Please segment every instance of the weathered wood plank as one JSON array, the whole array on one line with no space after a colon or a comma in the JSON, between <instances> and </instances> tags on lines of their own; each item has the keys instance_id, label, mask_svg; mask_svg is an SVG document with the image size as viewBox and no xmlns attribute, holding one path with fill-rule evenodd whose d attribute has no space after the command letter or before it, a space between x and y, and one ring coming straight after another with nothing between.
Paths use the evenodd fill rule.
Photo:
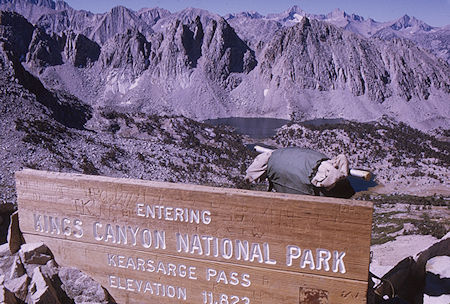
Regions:
<instances>
[{"instance_id":1,"label":"weathered wood plank","mask_svg":"<svg viewBox=\"0 0 450 304\"><path fill-rule=\"evenodd\" d=\"M372 205L366 202L239 190L79 175L26 170L16 173L20 224L27 241L44 240L54 252L59 263L79 267L104 284L115 298L125 303L152 298L152 294L119 289L121 278L133 284L140 280L173 286L183 286L189 293L186 303L209 303L214 292L212 304L220 304L219 294L237 295L240 303L245 303L242 297L246 297L253 303L297 303L312 293L317 297L327 298L330 303L363 303L367 286L372 209ZM197 275L195 280L131 269L138 258L140 262L149 260L194 267ZM107 255L118 257L133 257L128 268L109 266ZM229 282L231 273L246 274L236 286ZM159 303L170 303L174 301L169 295L159 298L153 294L154 299ZM223 270L225 274L215 274L220 282L214 282L213 270ZM208 268L211 272L208 281Z\"/></svg>"}]
</instances>

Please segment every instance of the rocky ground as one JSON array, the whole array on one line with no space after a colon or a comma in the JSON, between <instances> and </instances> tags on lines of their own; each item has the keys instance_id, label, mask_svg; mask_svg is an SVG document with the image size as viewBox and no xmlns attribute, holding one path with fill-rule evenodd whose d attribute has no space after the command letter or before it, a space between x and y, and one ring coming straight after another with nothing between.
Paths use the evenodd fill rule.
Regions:
<instances>
[{"instance_id":1,"label":"rocky ground","mask_svg":"<svg viewBox=\"0 0 450 304\"><path fill-rule=\"evenodd\" d=\"M138 178L153 180L203 184L222 186L235 187L242 183L241 177L252 158L250 153L244 146L240 136L223 127L214 127L180 116L160 116L117 112L106 109L98 109L94 112L87 106L71 95L58 96L59 92L47 90L38 82L30 85L27 78L14 72L15 67L5 55L0 73L0 163L0 201L15 206L14 172L25 167L43 170ZM53 98L54 104L47 102Z\"/></svg>"},{"instance_id":2,"label":"rocky ground","mask_svg":"<svg viewBox=\"0 0 450 304\"><path fill-rule=\"evenodd\" d=\"M13 304L29 303L38 304L83 303L96 303L100 304L115 303L106 290L86 274L77 269L69 267L61 267L55 262L53 254L45 244L41 243L24 244L18 226L18 217L16 212L11 218L11 224L7 230L8 242L0 245L0 303Z\"/></svg>"},{"instance_id":3,"label":"rocky ground","mask_svg":"<svg viewBox=\"0 0 450 304\"><path fill-rule=\"evenodd\" d=\"M372 245L382 244L387 242L396 240L398 236L409 235L429 235L438 239L443 237L450 229L450 206L448 197L440 196L421 197L405 195L373 195L363 194L356 198L374 201L374 211L372 235Z\"/></svg>"}]
</instances>

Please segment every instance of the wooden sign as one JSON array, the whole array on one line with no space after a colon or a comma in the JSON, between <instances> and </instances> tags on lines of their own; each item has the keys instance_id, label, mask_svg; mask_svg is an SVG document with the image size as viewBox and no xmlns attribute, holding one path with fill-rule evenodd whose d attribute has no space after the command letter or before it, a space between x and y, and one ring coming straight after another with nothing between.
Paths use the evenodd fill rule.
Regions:
<instances>
[{"instance_id":1,"label":"wooden sign","mask_svg":"<svg viewBox=\"0 0 450 304\"><path fill-rule=\"evenodd\" d=\"M26 169L16 174L20 227L27 242L42 241L48 245L60 265L77 267L101 283L119 303L193 303L216 304L299 303L366 303L372 213L372 204L368 202L241 190L70 174L53 173Z\"/></svg>"}]
</instances>

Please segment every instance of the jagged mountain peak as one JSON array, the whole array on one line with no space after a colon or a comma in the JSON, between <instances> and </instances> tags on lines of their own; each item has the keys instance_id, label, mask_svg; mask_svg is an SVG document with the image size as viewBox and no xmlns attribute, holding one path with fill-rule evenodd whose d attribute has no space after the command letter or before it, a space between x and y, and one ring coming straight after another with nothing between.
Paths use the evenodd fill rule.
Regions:
<instances>
[{"instance_id":1,"label":"jagged mountain peak","mask_svg":"<svg viewBox=\"0 0 450 304\"><path fill-rule=\"evenodd\" d=\"M209 11L204 9L193 7L188 7L183 9L182 10L177 12L177 16L189 16L206 15L217 15Z\"/></svg>"},{"instance_id":2,"label":"jagged mountain peak","mask_svg":"<svg viewBox=\"0 0 450 304\"><path fill-rule=\"evenodd\" d=\"M311 46L306 39L310 35L318 36L322 34L329 36L332 35L342 38L343 32L342 30L330 24L305 17L302 21L292 27L283 28L282 30L276 33L274 38L268 45L265 51L266 54L265 59L275 59L279 56L284 56L293 49L290 48L301 48ZM295 60L297 57L288 55L286 59L291 60ZM319 47L323 45L319 41L315 44ZM271 53L275 51L277 53Z\"/></svg>"},{"instance_id":3,"label":"jagged mountain peak","mask_svg":"<svg viewBox=\"0 0 450 304\"><path fill-rule=\"evenodd\" d=\"M77 33L82 33L88 37L94 27L101 17L88 11L82 10L65 9L63 10L58 10L50 12L51 13L42 14L36 22L35 24L40 27L45 29L49 34L52 33L62 34L65 30L71 30Z\"/></svg>"},{"instance_id":4,"label":"jagged mountain peak","mask_svg":"<svg viewBox=\"0 0 450 304\"><path fill-rule=\"evenodd\" d=\"M149 57L151 48L151 44L146 39L137 29L129 29L124 33L118 34L116 35L105 43L101 50L99 61L103 69L108 68L125 68L126 66L130 66L134 77L139 75L149 66Z\"/></svg>"},{"instance_id":5,"label":"jagged mountain peak","mask_svg":"<svg viewBox=\"0 0 450 304\"><path fill-rule=\"evenodd\" d=\"M232 14L228 14L224 16L224 19L228 21L229 20L236 18L243 18L256 19L260 19L265 17L256 11L243 11L245 12L241 12Z\"/></svg>"},{"instance_id":6,"label":"jagged mountain peak","mask_svg":"<svg viewBox=\"0 0 450 304\"><path fill-rule=\"evenodd\" d=\"M278 20L278 21L286 23L293 22L299 22L302 18L303 16L307 15L305 11L302 10L299 6L295 5L294 6L288 9L281 13L277 14L269 14L268 13L267 18L272 19Z\"/></svg>"},{"instance_id":7,"label":"jagged mountain peak","mask_svg":"<svg viewBox=\"0 0 450 304\"><path fill-rule=\"evenodd\" d=\"M73 10L66 2L59 0L55 1L51 0L0 0L0 9L3 10L14 11L19 13L29 20L30 22L35 23L42 15L64 10Z\"/></svg>"},{"instance_id":8,"label":"jagged mountain peak","mask_svg":"<svg viewBox=\"0 0 450 304\"><path fill-rule=\"evenodd\" d=\"M0 0L0 4L28 4L32 5L45 7L53 9L57 8L56 7L55 1L51 0L6 0Z\"/></svg>"},{"instance_id":9,"label":"jagged mountain peak","mask_svg":"<svg viewBox=\"0 0 450 304\"><path fill-rule=\"evenodd\" d=\"M221 77L227 77L232 73L249 73L256 65L256 60L253 52L239 37L231 26L222 18L221 19L210 22L205 30L204 42L202 46L202 51L214 64L221 72Z\"/></svg>"},{"instance_id":10,"label":"jagged mountain peak","mask_svg":"<svg viewBox=\"0 0 450 304\"><path fill-rule=\"evenodd\" d=\"M204 10L191 8L174 13L157 8L134 11L119 6L103 14L83 14L77 10L52 11L47 23L58 24L58 31L48 30L47 35L34 31L32 47L21 50L21 55L29 53L27 62L43 68L47 82L68 91L82 99L86 98L94 105L123 106L157 112L182 114L198 118L228 115L278 115L286 118L294 111L304 111L305 116L318 114L328 116L335 112L345 116L349 108L344 101L335 101L334 96L345 96L357 109L360 102L371 110L361 116L370 119L395 107L396 100L402 102L417 101L417 113L429 111L420 106L430 101L435 96L448 94L448 67L436 62L432 56L416 47L412 43L363 38L352 33L357 32L369 36L374 28L381 27L397 32L388 25L340 11L334 11L335 19L322 15L318 16L306 14L298 6L272 18L244 12L228 20ZM62 44L50 34L55 31L60 35L65 30L73 31ZM323 103L332 105L333 109L328 112L318 110ZM52 56L58 57L58 53L64 55L62 60L50 61ZM404 18L403 25L415 20ZM99 44L103 48L98 58ZM406 108L413 108L408 104L401 104ZM77 96L80 86L84 91ZM340 28L332 25L342 22ZM303 100L311 100L309 105Z\"/></svg>"},{"instance_id":11,"label":"jagged mountain peak","mask_svg":"<svg viewBox=\"0 0 450 304\"><path fill-rule=\"evenodd\" d=\"M205 24L209 22L211 20L217 20L215 21L222 19L222 17L216 14L215 14L203 9L195 8L189 7L191 8L187 8L180 11L175 14L176 19L179 19L183 24L191 23L196 20L197 17L199 17L202 23Z\"/></svg>"},{"instance_id":12,"label":"jagged mountain peak","mask_svg":"<svg viewBox=\"0 0 450 304\"><path fill-rule=\"evenodd\" d=\"M327 15L328 18L338 18L336 17L344 18L348 16L348 14L343 10L339 8L335 8L333 11L328 14Z\"/></svg>"},{"instance_id":13,"label":"jagged mountain peak","mask_svg":"<svg viewBox=\"0 0 450 304\"><path fill-rule=\"evenodd\" d=\"M174 55L172 50L175 46L183 53L176 56L186 56L185 62L190 68L197 67L198 61L202 60L203 64L208 72L209 76L217 80L221 79L225 79L232 73L237 73L248 72L254 68L255 64L255 58L248 46L239 38L232 27L223 18L212 15L206 16L215 18L204 21L201 20L203 16L189 14L189 18L185 19L177 19L169 26L164 34L167 37L163 43L162 51L170 58Z\"/></svg>"},{"instance_id":14,"label":"jagged mountain peak","mask_svg":"<svg viewBox=\"0 0 450 304\"><path fill-rule=\"evenodd\" d=\"M113 37L118 33L123 33L132 28L136 28L141 32L146 34L154 32L153 31L150 26L144 21L137 16L135 12L123 6L117 6L113 8L109 12L104 14L96 25L92 32L90 33L89 38L97 42L102 45L109 39Z\"/></svg>"},{"instance_id":15,"label":"jagged mountain peak","mask_svg":"<svg viewBox=\"0 0 450 304\"><path fill-rule=\"evenodd\" d=\"M123 14L134 14L134 11L131 10L124 6L120 5L119 5L111 8L108 13L114 16L114 15Z\"/></svg>"},{"instance_id":16,"label":"jagged mountain peak","mask_svg":"<svg viewBox=\"0 0 450 304\"><path fill-rule=\"evenodd\" d=\"M397 22L404 24L408 24L410 22L411 18L409 15L405 14L403 16L399 18ZM415 19L414 16L413 18Z\"/></svg>"},{"instance_id":17,"label":"jagged mountain peak","mask_svg":"<svg viewBox=\"0 0 450 304\"><path fill-rule=\"evenodd\" d=\"M337 26L359 34L366 37L368 36L367 32L370 32L372 27L378 25L370 22L372 21L367 21L361 16L354 14L350 14L338 8L337 8L326 15L314 16L314 18L328 22L333 24Z\"/></svg>"},{"instance_id":18,"label":"jagged mountain peak","mask_svg":"<svg viewBox=\"0 0 450 304\"><path fill-rule=\"evenodd\" d=\"M353 21L362 22L365 20L362 16L355 14L349 14L343 10L339 8L335 8L332 12L328 13L323 19L329 22L335 20L342 20ZM316 19L320 19L322 18L318 18Z\"/></svg>"},{"instance_id":19,"label":"jagged mountain peak","mask_svg":"<svg viewBox=\"0 0 450 304\"><path fill-rule=\"evenodd\" d=\"M234 29L239 36L258 54L264 44L271 40L274 33L284 26L275 17L271 18L263 16L256 12L242 12L235 14L230 14L224 17L227 21Z\"/></svg>"},{"instance_id":20,"label":"jagged mountain peak","mask_svg":"<svg viewBox=\"0 0 450 304\"><path fill-rule=\"evenodd\" d=\"M285 28L277 34L262 53L258 71L262 76L267 89L284 87L280 91L316 90L325 92L339 90L350 92L354 97L363 96L372 102L380 104L393 97L408 101L412 99L425 100L436 90L441 90L445 95L449 93L450 84L444 75L448 74L450 67L434 62L432 56L418 48L411 42L399 39L389 45L360 37L328 23L312 19L305 18L302 22L290 28ZM309 111L309 105L302 105L301 111Z\"/></svg>"},{"instance_id":21,"label":"jagged mountain peak","mask_svg":"<svg viewBox=\"0 0 450 304\"><path fill-rule=\"evenodd\" d=\"M429 50L438 57L442 58L448 62L450 62L449 43L449 31L445 27L439 28L435 28L416 18L405 15L395 21L388 22L372 34L371 37L386 40L390 40L398 38L405 38L412 41L417 45Z\"/></svg>"},{"instance_id":22,"label":"jagged mountain peak","mask_svg":"<svg viewBox=\"0 0 450 304\"><path fill-rule=\"evenodd\" d=\"M137 11L138 14L144 14L149 13L154 14L152 13L163 14L170 14L172 13L168 10L163 8L158 7L154 7L148 8L150 7L144 7L146 8L142 8Z\"/></svg>"},{"instance_id":23,"label":"jagged mountain peak","mask_svg":"<svg viewBox=\"0 0 450 304\"><path fill-rule=\"evenodd\" d=\"M65 40L64 53L67 61L71 62L75 67L85 67L91 65L98 60L100 53L100 46L96 43L90 40L82 34L77 34L70 30L63 33L63 40Z\"/></svg>"},{"instance_id":24,"label":"jagged mountain peak","mask_svg":"<svg viewBox=\"0 0 450 304\"><path fill-rule=\"evenodd\" d=\"M123 19L124 18L128 18L132 20L138 20L137 13L130 9L124 6L120 5L117 6L113 7L106 13L102 14L103 16L102 21L106 18L110 18L114 19L115 18L119 18Z\"/></svg>"},{"instance_id":25,"label":"jagged mountain peak","mask_svg":"<svg viewBox=\"0 0 450 304\"><path fill-rule=\"evenodd\" d=\"M153 8L146 8L140 9L137 13L138 16L150 26L152 26L156 24L158 20L159 20L172 14L170 11L157 7Z\"/></svg>"},{"instance_id":26,"label":"jagged mountain peak","mask_svg":"<svg viewBox=\"0 0 450 304\"><path fill-rule=\"evenodd\" d=\"M186 8L176 13L162 17L156 24L152 27L154 31L159 32L164 32L167 28L172 27L177 19L181 24L190 25L195 24L198 19L205 28L212 19L217 21L223 19L221 16L212 13L206 10L195 8Z\"/></svg>"},{"instance_id":27,"label":"jagged mountain peak","mask_svg":"<svg viewBox=\"0 0 450 304\"><path fill-rule=\"evenodd\" d=\"M202 117L209 111L220 112L222 106L216 107L210 105L205 101L212 97L216 100L221 100L226 92L231 90L239 84L243 75L247 74L257 65L253 52L236 34L230 25L222 18L211 20L206 24L201 23L201 16L197 15L192 22L185 24L179 19L172 19L171 23L164 27L161 33L150 35L147 40L142 34L135 30L130 30L124 34L119 34L110 39L103 45L100 57L96 66L104 89L96 97L106 104L113 106L121 106L124 100L130 100L130 107L143 108L153 111L162 107L166 111L197 117ZM200 103L186 109L186 98ZM165 104L165 100L171 100L175 97L174 103ZM188 21L195 16L191 15Z\"/></svg>"},{"instance_id":28,"label":"jagged mountain peak","mask_svg":"<svg viewBox=\"0 0 450 304\"><path fill-rule=\"evenodd\" d=\"M364 17L360 16L361 15L351 14L350 16L352 20L363 22L365 20Z\"/></svg>"},{"instance_id":29,"label":"jagged mountain peak","mask_svg":"<svg viewBox=\"0 0 450 304\"><path fill-rule=\"evenodd\" d=\"M52 10L59 10L72 9L69 4L62 0L55 0L57 1L51 0L0 0L0 5L4 5L4 6L12 8L17 7L21 7L23 8L32 6L44 8Z\"/></svg>"},{"instance_id":30,"label":"jagged mountain peak","mask_svg":"<svg viewBox=\"0 0 450 304\"><path fill-rule=\"evenodd\" d=\"M391 28L395 30L403 30L409 28L415 27L425 31L429 31L433 29L434 28L424 22L414 17L410 17L410 16L406 14L400 18L395 22L391 25Z\"/></svg>"},{"instance_id":31,"label":"jagged mountain peak","mask_svg":"<svg viewBox=\"0 0 450 304\"><path fill-rule=\"evenodd\" d=\"M298 13L304 13L304 9L303 11L298 5L295 5L285 11L285 13L291 14Z\"/></svg>"}]
</instances>

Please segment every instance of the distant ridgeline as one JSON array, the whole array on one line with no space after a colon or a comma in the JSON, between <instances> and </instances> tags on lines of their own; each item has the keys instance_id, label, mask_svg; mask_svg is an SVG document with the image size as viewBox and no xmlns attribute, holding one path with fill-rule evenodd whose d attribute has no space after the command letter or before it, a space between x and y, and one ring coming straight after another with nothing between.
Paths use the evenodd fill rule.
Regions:
<instances>
[{"instance_id":1,"label":"distant ridgeline","mask_svg":"<svg viewBox=\"0 0 450 304\"><path fill-rule=\"evenodd\" d=\"M27 242L43 241L52 251L58 264L76 267L90 275L104 286L116 300L122 303L133 303L151 300L161 303L297 303L309 303L312 296L324 303L365 303L366 299L372 214L372 203L337 199L281 194L124 179L25 170L16 173L20 227Z\"/></svg>"},{"instance_id":2,"label":"distant ridgeline","mask_svg":"<svg viewBox=\"0 0 450 304\"><path fill-rule=\"evenodd\" d=\"M112 8L109 12L98 14L74 9L62 1L1 0L0 9L17 12L25 17L3 11L1 18L1 36L9 42L2 47L13 50L10 60L22 62L46 88L75 96L96 109L103 106L155 114L183 115L198 120L221 117L267 117L288 118L294 113L302 120L318 118L340 118L369 121L387 115L422 129L448 127L449 72L448 27L435 28L408 16L389 22L378 22L338 10L326 15L309 14L296 7L282 13L268 16L246 13L220 16L201 9L189 8L175 13L159 8L142 9L137 12L122 6Z\"/></svg>"}]
</instances>

